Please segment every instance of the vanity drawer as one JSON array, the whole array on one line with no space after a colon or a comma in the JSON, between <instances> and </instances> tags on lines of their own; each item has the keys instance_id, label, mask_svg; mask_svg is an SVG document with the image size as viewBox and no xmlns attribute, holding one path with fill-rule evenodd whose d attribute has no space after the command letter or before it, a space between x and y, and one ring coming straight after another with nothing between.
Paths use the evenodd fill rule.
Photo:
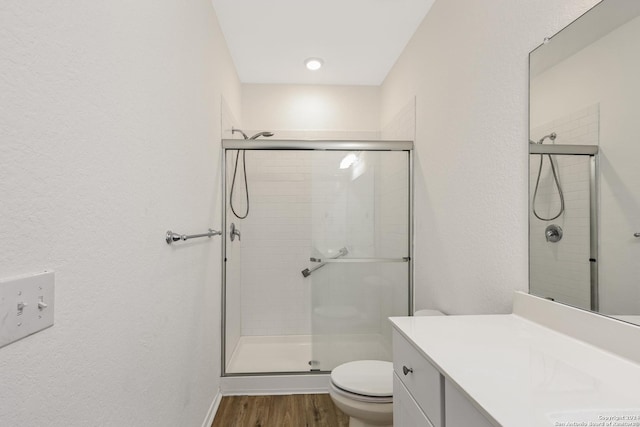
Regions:
<instances>
[{"instance_id":1,"label":"vanity drawer","mask_svg":"<svg viewBox=\"0 0 640 427\"><path fill-rule=\"evenodd\" d=\"M393 356L394 372L435 427L442 427L443 402L442 398L444 390L443 379L438 370L435 369L404 337L394 330L393 337Z\"/></svg>"},{"instance_id":2,"label":"vanity drawer","mask_svg":"<svg viewBox=\"0 0 640 427\"><path fill-rule=\"evenodd\" d=\"M393 399L393 426L396 427L434 427L433 426L402 383L398 376L394 372L393 385L394 394Z\"/></svg>"}]
</instances>

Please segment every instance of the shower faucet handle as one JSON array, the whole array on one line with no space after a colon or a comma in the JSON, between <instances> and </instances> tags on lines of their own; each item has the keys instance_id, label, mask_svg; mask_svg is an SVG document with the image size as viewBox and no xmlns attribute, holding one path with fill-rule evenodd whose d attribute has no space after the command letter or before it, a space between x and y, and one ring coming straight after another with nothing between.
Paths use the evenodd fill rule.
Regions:
<instances>
[{"instance_id":1,"label":"shower faucet handle","mask_svg":"<svg viewBox=\"0 0 640 427\"><path fill-rule=\"evenodd\" d=\"M230 233L229 233L231 242L232 241L234 241L236 236L237 236L239 241L241 240L241 234L238 228L237 229L234 223L231 223L230 228Z\"/></svg>"},{"instance_id":2,"label":"shower faucet handle","mask_svg":"<svg viewBox=\"0 0 640 427\"><path fill-rule=\"evenodd\" d=\"M640 238L640 232L637 232L633 234L634 237L639 238Z\"/></svg>"}]
</instances>

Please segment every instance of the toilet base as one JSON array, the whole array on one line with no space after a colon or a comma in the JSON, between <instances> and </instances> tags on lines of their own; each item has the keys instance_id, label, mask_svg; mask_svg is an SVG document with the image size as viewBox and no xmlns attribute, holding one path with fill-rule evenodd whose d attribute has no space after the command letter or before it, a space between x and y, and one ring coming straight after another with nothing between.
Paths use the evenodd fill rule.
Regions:
<instances>
[{"instance_id":1,"label":"toilet base","mask_svg":"<svg viewBox=\"0 0 640 427\"><path fill-rule=\"evenodd\" d=\"M366 423L364 421L350 417L349 422L349 427L393 427L393 425L392 424L381 426L382 425L377 425Z\"/></svg>"},{"instance_id":2,"label":"toilet base","mask_svg":"<svg viewBox=\"0 0 640 427\"><path fill-rule=\"evenodd\" d=\"M366 403L348 399L333 392L330 387L329 393L331 398L337 407L343 412L350 417L349 427L392 427L393 421L393 403Z\"/></svg>"}]
</instances>

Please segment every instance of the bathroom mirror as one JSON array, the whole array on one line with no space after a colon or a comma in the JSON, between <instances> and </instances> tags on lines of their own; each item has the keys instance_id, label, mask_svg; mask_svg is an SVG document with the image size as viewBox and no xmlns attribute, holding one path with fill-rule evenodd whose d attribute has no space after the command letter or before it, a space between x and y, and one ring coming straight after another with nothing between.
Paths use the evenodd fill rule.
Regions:
<instances>
[{"instance_id":1,"label":"bathroom mirror","mask_svg":"<svg viewBox=\"0 0 640 427\"><path fill-rule=\"evenodd\" d=\"M530 234L530 293L556 301L603 314L640 325L640 140L640 0L604 0L530 53L530 116L529 120L530 182L529 214Z\"/></svg>"}]
</instances>

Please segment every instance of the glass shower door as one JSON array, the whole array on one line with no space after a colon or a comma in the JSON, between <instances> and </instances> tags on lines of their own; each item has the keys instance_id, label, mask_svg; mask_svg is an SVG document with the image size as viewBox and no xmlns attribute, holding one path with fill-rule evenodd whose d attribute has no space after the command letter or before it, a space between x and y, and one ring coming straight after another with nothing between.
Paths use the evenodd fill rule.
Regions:
<instances>
[{"instance_id":1,"label":"glass shower door","mask_svg":"<svg viewBox=\"0 0 640 427\"><path fill-rule=\"evenodd\" d=\"M312 352L311 369L315 371L330 371L339 364L354 360L367 359L391 360L391 329L387 317L407 315L409 310L410 236L410 164L408 151L315 151L311 160L311 201L312 205L311 226L311 249L309 269L311 304L311 330Z\"/></svg>"}]
</instances>

